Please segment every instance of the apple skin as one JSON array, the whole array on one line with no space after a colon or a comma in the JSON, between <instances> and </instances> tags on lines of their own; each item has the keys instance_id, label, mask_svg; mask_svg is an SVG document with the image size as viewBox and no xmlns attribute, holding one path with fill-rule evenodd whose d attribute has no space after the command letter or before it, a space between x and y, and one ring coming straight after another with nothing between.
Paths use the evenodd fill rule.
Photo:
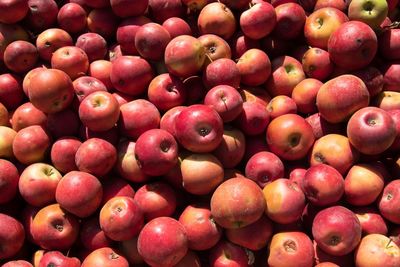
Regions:
<instances>
[{"instance_id":1,"label":"apple skin","mask_svg":"<svg viewBox=\"0 0 400 267\"><path fill-rule=\"evenodd\" d=\"M118 174L123 178L129 181L136 182L145 182L150 178L142 172L135 157L135 149L136 143L132 141L126 140L122 140L117 147L117 161L115 167Z\"/></svg>"},{"instance_id":2,"label":"apple skin","mask_svg":"<svg viewBox=\"0 0 400 267\"><path fill-rule=\"evenodd\" d=\"M184 109L177 115L175 125L175 136L180 145L193 152L206 153L212 151L219 146L222 140L223 132L223 121L217 112L212 107L201 104L195 104Z\"/></svg>"},{"instance_id":3,"label":"apple skin","mask_svg":"<svg viewBox=\"0 0 400 267\"><path fill-rule=\"evenodd\" d=\"M245 168L245 176L250 179L255 181L262 189L269 183L279 178L284 177L284 165L280 158L274 154L270 152L266 151L261 151L257 153L254 153L252 157L247 161Z\"/></svg>"},{"instance_id":4,"label":"apple skin","mask_svg":"<svg viewBox=\"0 0 400 267\"><path fill-rule=\"evenodd\" d=\"M370 234L377 234L388 235L388 226L386 222L383 217L379 214L379 210L373 206L364 206L360 207L357 207L353 209L361 224L362 230L362 235L364 236Z\"/></svg>"},{"instance_id":5,"label":"apple skin","mask_svg":"<svg viewBox=\"0 0 400 267\"><path fill-rule=\"evenodd\" d=\"M15 255L19 252L23 245L25 240L25 233L23 225L19 221L12 217L6 214L0 213L0 221L2 226L0 229L1 251L0 255L0 259L6 259L11 257Z\"/></svg>"},{"instance_id":6,"label":"apple skin","mask_svg":"<svg viewBox=\"0 0 400 267\"><path fill-rule=\"evenodd\" d=\"M386 219L393 223L398 224L400 223L399 208L400 194L400 187L399 189L400 180L396 179L391 181L384 187L383 192L379 199L378 200L378 207L381 215Z\"/></svg>"},{"instance_id":7,"label":"apple skin","mask_svg":"<svg viewBox=\"0 0 400 267\"><path fill-rule=\"evenodd\" d=\"M328 42L328 50L331 60L338 66L347 70L356 70L365 67L371 63L375 56L377 51L378 45L377 37L374 31L365 23L357 21L350 21L344 23L335 31L331 35ZM351 40L342 37L344 36L352 36Z\"/></svg>"},{"instance_id":8,"label":"apple skin","mask_svg":"<svg viewBox=\"0 0 400 267\"><path fill-rule=\"evenodd\" d=\"M177 197L175 192L172 187L168 184L160 181L161 182L154 182L146 184L139 188L135 193L134 200L137 205L142 211L144 215L145 221L149 221L155 218L164 216L168 217L172 216L176 209L177 203Z\"/></svg>"},{"instance_id":9,"label":"apple skin","mask_svg":"<svg viewBox=\"0 0 400 267\"><path fill-rule=\"evenodd\" d=\"M14 158L13 146L14 140L17 134L17 132L11 128L6 126L0 126L0 135L1 139L0 146L0 156L1 158L10 159Z\"/></svg>"},{"instance_id":10,"label":"apple skin","mask_svg":"<svg viewBox=\"0 0 400 267\"><path fill-rule=\"evenodd\" d=\"M17 22L23 19L27 14L29 9L28 2L27 0L11 0L13 1L8 1L0 3L0 22L3 23L8 24L12 24Z\"/></svg>"},{"instance_id":11,"label":"apple skin","mask_svg":"<svg viewBox=\"0 0 400 267\"><path fill-rule=\"evenodd\" d=\"M209 256L209 262L210 266L220 267L225 266L234 266L249 267L251 266L249 262L251 262L250 257L251 259L252 252L251 254L246 250L242 247L223 239L215 245L210 251Z\"/></svg>"},{"instance_id":12,"label":"apple skin","mask_svg":"<svg viewBox=\"0 0 400 267\"><path fill-rule=\"evenodd\" d=\"M332 206L319 211L314 219L312 229L312 234L318 246L325 252L335 256L342 256L348 254L356 248L361 239L362 230L360 222L355 214L348 209L342 206Z\"/></svg>"},{"instance_id":13,"label":"apple skin","mask_svg":"<svg viewBox=\"0 0 400 267\"><path fill-rule=\"evenodd\" d=\"M102 91L106 92L107 88L103 82L96 78L89 76L83 76L78 78L73 81L73 85L76 97L76 99L74 99L73 105L78 105L89 95L94 92L98 91Z\"/></svg>"},{"instance_id":14,"label":"apple skin","mask_svg":"<svg viewBox=\"0 0 400 267\"><path fill-rule=\"evenodd\" d=\"M304 114L311 114L317 112L316 99L317 94L320 88L323 84L322 82L316 79L312 78L306 78L296 85L293 89L291 96L295 103L298 111Z\"/></svg>"},{"instance_id":15,"label":"apple skin","mask_svg":"<svg viewBox=\"0 0 400 267\"><path fill-rule=\"evenodd\" d=\"M50 62L53 53L60 48L64 46L73 46L73 40L70 34L66 31L61 29L56 28L52 28L44 31L39 34L36 40L36 45L40 58L48 62Z\"/></svg>"},{"instance_id":16,"label":"apple skin","mask_svg":"<svg viewBox=\"0 0 400 267\"><path fill-rule=\"evenodd\" d=\"M4 105L0 103L0 126L10 126L10 117L13 117L9 113L7 109ZM12 123L12 118L11 121ZM15 114L15 111L14 112Z\"/></svg>"},{"instance_id":17,"label":"apple skin","mask_svg":"<svg viewBox=\"0 0 400 267\"><path fill-rule=\"evenodd\" d=\"M291 160L295 160L303 158L308 152L313 145L315 139L312 128L305 120L305 119L296 114L286 114L276 118L270 122L267 129L266 136L270 151L274 153L282 159Z\"/></svg>"},{"instance_id":18,"label":"apple skin","mask_svg":"<svg viewBox=\"0 0 400 267\"><path fill-rule=\"evenodd\" d=\"M201 204L192 204L185 207L180 216L179 221L185 229L188 241L188 245L189 249L196 250L206 250L211 248L215 246L222 237L222 228L216 223L212 217L210 209L207 205Z\"/></svg>"},{"instance_id":19,"label":"apple skin","mask_svg":"<svg viewBox=\"0 0 400 267\"><path fill-rule=\"evenodd\" d=\"M125 241L121 241L118 247L126 259L130 264L143 265L144 261L142 257L139 253L138 251L137 244L138 237L137 236L133 238Z\"/></svg>"},{"instance_id":20,"label":"apple skin","mask_svg":"<svg viewBox=\"0 0 400 267\"><path fill-rule=\"evenodd\" d=\"M305 73L308 77L317 79L323 81L327 79L332 73L334 68L334 64L330 61L330 55L327 51L320 48L315 47L313 48L309 48L304 54L302 61L302 65Z\"/></svg>"},{"instance_id":21,"label":"apple skin","mask_svg":"<svg viewBox=\"0 0 400 267\"><path fill-rule=\"evenodd\" d=\"M348 7L348 2L344 0L317 0L314 7L314 11L325 7L332 7L337 9L343 12L346 12Z\"/></svg>"},{"instance_id":22,"label":"apple skin","mask_svg":"<svg viewBox=\"0 0 400 267\"><path fill-rule=\"evenodd\" d=\"M218 85L213 87L209 90L204 98L204 104L211 106L217 111L224 123L233 121L239 116L243 109L243 100L240 94L234 87L227 85Z\"/></svg>"},{"instance_id":23,"label":"apple skin","mask_svg":"<svg viewBox=\"0 0 400 267\"><path fill-rule=\"evenodd\" d=\"M304 10L299 4L295 3L285 3L275 7L276 17L276 24L273 30L273 34L280 37L282 39L287 40L291 40L296 38L302 33L303 29L306 19L306 15Z\"/></svg>"},{"instance_id":24,"label":"apple skin","mask_svg":"<svg viewBox=\"0 0 400 267\"><path fill-rule=\"evenodd\" d=\"M104 232L101 228L99 222L98 216L94 216L83 220L81 222L79 237L81 243L83 247L91 251L104 247L110 247L114 245L114 241L107 237Z\"/></svg>"},{"instance_id":25,"label":"apple skin","mask_svg":"<svg viewBox=\"0 0 400 267\"><path fill-rule=\"evenodd\" d=\"M381 36L379 36L379 51L382 56L386 59L391 60L396 60L400 59L400 47L399 43L400 39L400 29L387 29L389 30L383 32Z\"/></svg>"},{"instance_id":26,"label":"apple skin","mask_svg":"<svg viewBox=\"0 0 400 267\"><path fill-rule=\"evenodd\" d=\"M9 110L13 110L17 108L23 103L24 97L24 93L21 86L21 78L17 75L9 73L5 73L0 75L0 86L2 89L0 93L0 100L3 105Z\"/></svg>"},{"instance_id":27,"label":"apple skin","mask_svg":"<svg viewBox=\"0 0 400 267\"><path fill-rule=\"evenodd\" d=\"M117 29L116 35L116 39L124 55L138 55L138 52L134 44L135 38L136 33L141 26L147 23L149 23L152 21L148 17L142 16L137 16L133 17L127 18L120 23Z\"/></svg>"},{"instance_id":28,"label":"apple skin","mask_svg":"<svg viewBox=\"0 0 400 267\"><path fill-rule=\"evenodd\" d=\"M83 50L86 54L90 63L96 60L100 60L104 59L108 51L107 42L100 34L94 33L82 33L76 40L75 46Z\"/></svg>"},{"instance_id":29,"label":"apple skin","mask_svg":"<svg viewBox=\"0 0 400 267\"><path fill-rule=\"evenodd\" d=\"M376 155L382 153L390 147L394 141L397 135L396 126L390 115L382 109L374 107L366 107L357 111L352 115L347 124L347 135L352 145L363 154L372 155Z\"/></svg>"},{"instance_id":30,"label":"apple skin","mask_svg":"<svg viewBox=\"0 0 400 267\"><path fill-rule=\"evenodd\" d=\"M271 63L269 58L267 54L260 49L254 48L249 50L248 50L241 56L237 62L237 67L239 70L241 77L241 83L248 86L259 86L263 84L267 81L271 74Z\"/></svg>"},{"instance_id":31,"label":"apple skin","mask_svg":"<svg viewBox=\"0 0 400 267\"><path fill-rule=\"evenodd\" d=\"M270 121L270 115L266 107L267 104L265 102L257 101L246 101L245 98L242 107L242 111L236 118L234 123L236 127L237 127L247 136L253 136L258 135L264 133Z\"/></svg>"},{"instance_id":32,"label":"apple skin","mask_svg":"<svg viewBox=\"0 0 400 267\"><path fill-rule=\"evenodd\" d=\"M397 60L388 63L384 65L382 69L383 71L383 89L381 90L388 91L395 91L399 92L400 91L398 88L397 84L399 83L399 79L397 75L399 71L400 67L400 62Z\"/></svg>"},{"instance_id":33,"label":"apple skin","mask_svg":"<svg viewBox=\"0 0 400 267\"><path fill-rule=\"evenodd\" d=\"M197 24L201 34L215 34L221 37L226 40L229 40L233 35L236 29L237 23L233 13L229 7L222 3L218 2L212 2L203 7L198 16Z\"/></svg>"},{"instance_id":34,"label":"apple skin","mask_svg":"<svg viewBox=\"0 0 400 267\"><path fill-rule=\"evenodd\" d=\"M86 257L83 261L81 267L100 266L98 265L105 267L112 267L116 266L121 267L129 267L129 264L127 260L124 256L120 255L115 249L108 247L102 247L104 248L100 248L93 251L88 255Z\"/></svg>"},{"instance_id":35,"label":"apple skin","mask_svg":"<svg viewBox=\"0 0 400 267\"><path fill-rule=\"evenodd\" d=\"M223 181L224 177L224 171L223 166L219 160L212 154L206 153L191 153L185 157L181 160L180 167L182 178L182 184L184 189L188 192L195 195L205 195L212 192Z\"/></svg>"},{"instance_id":36,"label":"apple skin","mask_svg":"<svg viewBox=\"0 0 400 267\"><path fill-rule=\"evenodd\" d=\"M306 39L308 45L326 50L328 47L328 41L333 32L335 32L341 25L349 20L347 16L341 11L333 7L325 7L323 8L317 9L307 17L304 28L304 35Z\"/></svg>"},{"instance_id":37,"label":"apple skin","mask_svg":"<svg viewBox=\"0 0 400 267\"><path fill-rule=\"evenodd\" d=\"M246 51L251 49L254 48L260 48L260 40L254 40L246 36L241 32L236 32L232 37L229 42L230 47L232 51L231 52L232 55L231 58L234 59L240 58ZM266 53L272 57L273 55L264 50ZM264 40L269 37L265 37L261 40Z\"/></svg>"},{"instance_id":38,"label":"apple skin","mask_svg":"<svg viewBox=\"0 0 400 267\"><path fill-rule=\"evenodd\" d=\"M174 219L169 217L159 217L152 220L145 225L139 234L138 241L138 249L139 253L147 264L155 266L172 266L178 263L186 254L188 250L188 239L185 232L185 229L181 223Z\"/></svg>"},{"instance_id":39,"label":"apple skin","mask_svg":"<svg viewBox=\"0 0 400 267\"><path fill-rule=\"evenodd\" d=\"M63 176L57 186L55 194L56 201L60 204L62 208L75 215L81 218L87 217L93 214L99 207L102 199L103 189L99 180L94 176L88 173L76 171L71 171ZM70 195L74 195L74 199L71 199Z\"/></svg>"},{"instance_id":40,"label":"apple skin","mask_svg":"<svg viewBox=\"0 0 400 267\"><path fill-rule=\"evenodd\" d=\"M39 162L45 159L45 158L48 153L51 146L51 137L44 128L38 125L33 125L22 129L16 134L12 145L12 149L15 157L22 163L27 165L32 163Z\"/></svg>"},{"instance_id":41,"label":"apple skin","mask_svg":"<svg viewBox=\"0 0 400 267\"><path fill-rule=\"evenodd\" d=\"M332 79L324 83L320 88L317 95L316 101L318 109L324 119L331 123L337 123L342 122L349 118L354 112L364 107L368 106L370 98L369 92L364 83L361 79L353 75L345 74Z\"/></svg>"},{"instance_id":42,"label":"apple skin","mask_svg":"<svg viewBox=\"0 0 400 267\"><path fill-rule=\"evenodd\" d=\"M177 17L172 17L162 22L162 27L166 29L170 35L171 39L176 37L180 35L192 35L192 31L189 25L186 21L181 18Z\"/></svg>"},{"instance_id":43,"label":"apple skin","mask_svg":"<svg viewBox=\"0 0 400 267\"><path fill-rule=\"evenodd\" d=\"M53 264L54 266L61 267L80 267L81 263L79 259L75 257L71 257L65 256L59 251L49 251L44 253L43 257L40 259L38 267L45 267Z\"/></svg>"},{"instance_id":44,"label":"apple skin","mask_svg":"<svg viewBox=\"0 0 400 267\"><path fill-rule=\"evenodd\" d=\"M348 15L350 20L355 20L363 22L369 25L373 29L378 29L383 21L384 21L388 14L388 5L387 1L371 1L371 2L363 0L356 0L350 2L348 8Z\"/></svg>"},{"instance_id":45,"label":"apple skin","mask_svg":"<svg viewBox=\"0 0 400 267\"><path fill-rule=\"evenodd\" d=\"M385 82L384 77L380 70L372 66L370 66L350 73L358 77L363 81L367 88L369 92L371 98L374 97L380 93L384 88L384 84Z\"/></svg>"},{"instance_id":46,"label":"apple skin","mask_svg":"<svg viewBox=\"0 0 400 267\"><path fill-rule=\"evenodd\" d=\"M118 19L111 9L105 8L96 8L91 10L88 14L87 19L87 27L89 31L99 34L105 38L105 39L109 39L114 36L118 25Z\"/></svg>"},{"instance_id":47,"label":"apple skin","mask_svg":"<svg viewBox=\"0 0 400 267\"><path fill-rule=\"evenodd\" d=\"M203 76L202 78L204 83L208 88L212 88L221 85L227 85L232 87L236 89L240 87L241 75L240 70L237 65L232 59L228 58L218 58L206 66L203 72Z\"/></svg>"},{"instance_id":48,"label":"apple skin","mask_svg":"<svg viewBox=\"0 0 400 267\"><path fill-rule=\"evenodd\" d=\"M334 168L328 165L324 164L319 164L309 168L305 174L303 181L301 186L307 198L310 203L316 206L331 206L336 203L340 200L345 190L345 184L342 175Z\"/></svg>"},{"instance_id":49,"label":"apple skin","mask_svg":"<svg viewBox=\"0 0 400 267\"><path fill-rule=\"evenodd\" d=\"M39 210L33 219L31 227L31 230L34 242L44 249L49 250L60 250L69 249L74 244L78 237L79 233L79 221L75 216L62 209L59 204L51 204Z\"/></svg>"},{"instance_id":50,"label":"apple skin","mask_svg":"<svg viewBox=\"0 0 400 267\"><path fill-rule=\"evenodd\" d=\"M113 240L117 241L121 241L128 240L132 238L138 234L141 230L143 226L144 222L144 217L143 213L140 208L136 203L132 197L117 196L112 198L106 202L106 204L101 208L99 218L100 225L106 236Z\"/></svg>"},{"instance_id":51,"label":"apple skin","mask_svg":"<svg viewBox=\"0 0 400 267\"><path fill-rule=\"evenodd\" d=\"M45 69L43 68L34 73L30 79L30 84L28 94L30 100L35 107L44 112L49 114L58 112L68 107L71 103L73 99L74 95L73 85L71 80L69 76L64 72L60 70L54 69Z\"/></svg>"},{"instance_id":52,"label":"apple skin","mask_svg":"<svg viewBox=\"0 0 400 267\"><path fill-rule=\"evenodd\" d=\"M118 91L134 96L144 93L154 76L153 70L148 62L142 58L138 57L130 56L121 56L113 61L111 70L110 77L112 84Z\"/></svg>"},{"instance_id":53,"label":"apple skin","mask_svg":"<svg viewBox=\"0 0 400 267\"><path fill-rule=\"evenodd\" d=\"M54 69L58 69L63 71L70 76L71 80L74 80L79 77L86 75L89 67L89 60L88 56L84 50L76 46L63 46L55 51L52 55L51 60L51 67Z\"/></svg>"},{"instance_id":54,"label":"apple skin","mask_svg":"<svg viewBox=\"0 0 400 267\"><path fill-rule=\"evenodd\" d=\"M118 126L121 134L134 140L136 140L143 133L148 130L160 127L159 126L160 120L160 113L154 104L147 100L143 99L136 99L120 106L120 117L118 122Z\"/></svg>"},{"instance_id":55,"label":"apple skin","mask_svg":"<svg viewBox=\"0 0 400 267\"><path fill-rule=\"evenodd\" d=\"M18 189L21 195L25 201L29 204L33 206L39 207L43 207L52 203L55 201L55 195L58 184L62 177L61 173L53 166L45 163L34 163L26 167L20 176Z\"/></svg>"},{"instance_id":56,"label":"apple skin","mask_svg":"<svg viewBox=\"0 0 400 267\"><path fill-rule=\"evenodd\" d=\"M111 0L110 3L112 9L115 14L120 17L125 18L123 17L128 17L139 16L144 14L148 6L149 2L149 0L145 0L137 1L134 3L128 0Z\"/></svg>"},{"instance_id":57,"label":"apple skin","mask_svg":"<svg viewBox=\"0 0 400 267\"><path fill-rule=\"evenodd\" d=\"M57 3L51 0L28 0L29 10L27 15L25 19L26 25L32 30L36 32L39 31L39 32L45 29L51 28L52 25L56 22L57 18L58 11L58 7Z\"/></svg>"},{"instance_id":58,"label":"apple skin","mask_svg":"<svg viewBox=\"0 0 400 267\"><path fill-rule=\"evenodd\" d=\"M398 100L400 99L400 92L390 91L382 91L374 98L374 102L375 106L387 111L393 110L400 109L400 105Z\"/></svg>"},{"instance_id":59,"label":"apple skin","mask_svg":"<svg viewBox=\"0 0 400 267\"><path fill-rule=\"evenodd\" d=\"M197 39L203 45L205 49L206 57L204 61L203 68L207 67L209 64L217 60L222 58L231 59L232 52L229 44L226 40L219 36L218 35L209 33L210 34L204 34L200 35Z\"/></svg>"},{"instance_id":60,"label":"apple skin","mask_svg":"<svg viewBox=\"0 0 400 267\"><path fill-rule=\"evenodd\" d=\"M394 141L389 149L391 151L395 151L399 149L400 147L400 110L392 110L387 112L390 115L396 126L397 133L396 137Z\"/></svg>"},{"instance_id":61,"label":"apple skin","mask_svg":"<svg viewBox=\"0 0 400 267\"><path fill-rule=\"evenodd\" d=\"M383 176L379 169L372 165L368 164L359 164L351 167L347 174L345 178L345 198L348 203L354 206L364 206L372 204L376 200L383 190L385 181Z\"/></svg>"},{"instance_id":62,"label":"apple skin","mask_svg":"<svg viewBox=\"0 0 400 267\"><path fill-rule=\"evenodd\" d=\"M60 7L59 11L57 15L57 20L59 27L67 32L74 34L84 31L87 25L87 14L84 8L80 4L70 2Z\"/></svg>"},{"instance_id":63,"label":"apple skin","mask_svg":"<svg viewBox=\"0 0 400 267\"><path fill-rule=\"evenodd\" d=\"M280 56L272 60L272 72L270 77L266 83L265 87L268 93L272 96L282 95L291 96L293 90L296 85L300 82L305 79L305 75L303 70L302 65L299 61L292 57L288 56Z\"/></svg>"},{"instance_id":64,"label":"apple skin","mask_svg":"<svg viewBox=\"0 0 400 267\"><path fill-rule=\"evenodd\" d=\"M253 223L247 226L241 228L233 229L226 229L225 232L226 238L231 242L238 245L254 251L260 250L268 245L266 244L269 243L273 234L273 222L265 215L260 218L260 219Z\"/></svg>"},{"instance_id":65,"label":"apple skin","mask_svg":"<svg viewBox=\"0 0 400 267\"><path fill-rule=\"evenodd\" d=\"M296 262L296 266L302 267L313 266L314 260L314 253L313 244L310 238L305 234L301 232L283 232L279 233L276 233L272 238L269 248L270 252L268 258L268 262L269 266L289 266L295 262Z\"/></svg>"},{"instance_id":66,"label":"apple skin","mask_svg":"<svg viewBox=\"0 0 400 267\"><path fill-rule=\"evenodd\" d=\"M266 36L271 33L274 28L276 24L276 13L273 6L267 2L262 2L256 4L252 6L247 10L243 12L240 16L240 20L239 21L241 29L245 35L252 39L258 40ZM258 20L254 20L255 17Z\"/></svg>"},{"instance_id":67,"label":"apple skin","mask_svg":"<svg viewBox=\"0 0 400 267\"><path fill-rule=\"evenodd\" d=\"M292 98L285 95L280 95L273 97L267 106L267 110L268 110L270 114L270 118L273 119L282 115L287 114L296 114L297 112L297 107L296 103Z\"/></svg>"},{"instance_id":68,"label":"apple skin","mask_svg":"<svg viewBox=\"0 0 400 267\"><path fill-rule=\"evenodd\" d=\"M30 102L26 102L15 109L11 118L11 124L13 129L18 132L20 130L26 127L34 125L39 125L43 127L45 127L47 123L47 115L43 112L38 109Z\"/></svg>"},{"instance_id":69,"label":"apple skin","mask_svg":"<svg viewBox=\"0 0 400 267\"><path fill-rule=\"evenodd\" d=\"M75 162L77 166L80 171L87 172L94 175L98 177L102 177L109 173L113 167L117 160L117 152L115 147L110 143L102 139L98 138L89 138L88 140L84 141L78 149L75 156Z\"/></svg>"},{"instance_id":70,"label":"apple skin","mask_svg":"<svg viewBox=\"0 0 400 267\"><path fill-rule=\"evenodd\" d=\"M364 267L373 265L378 264L376 265L384 264L385 266L392 267L399 266L400 262L400 258L399 247L394 243L387 237L381 234L371 234L362 238L358 247L355 252L355 264L360 267Z\"/></svg>"},{"instance_id":71,"label":"apple skin","mask_svg":"<svg viewBox=\"0 0 400 267\"><path fill-rule=\"evenodd\" d=\"M187 88L182 80L175 76L167 73L163 73L155 77L150 83L147 92L148 97L149 101L155 105L160 111L165 112L176 106L183 105L186 101L188 88Z\"/></svg>"},{"instance_id":72,"label":"apple skin","mask_svg":"<svg viewBox=\"0 0 400 267\"><path fill-rule=\"evenodd\" d=\"M30 262L23 260L11 260L13 261L9 261L3 264L2 267L33 267L33 266Z\"/></svg>"},{"instance_id":73,"label":"apple skin","mask_svg":"<svg viewBox=\"0 0 400 267\"><path fill-rule=\"evenodd\" d=\"M170 0L166 6L164 0L149 0L148 8L151 18L156 22L161 24L162 23L166 20L171 17L183 17L183 16L185 12L184 6L180 0Z\"/></svg>"},{"instance_id":74,"label":"apple skin","mask_svg":"<svg viewBox=\"0 0 400 267\"><path fill-rule=\"evenodd\" d=\"M217 224L227 229L244 227L255 222L256 221L261 218L266 208L266 202L261 188L253 181L247 178L232 178L225 181L216 188L211 197L210 206L212 215Z\"/></svg>"},{"instance_id":75,"label":"apple skin","mask_svg":"<svg viewBox=\"0 0 400 267\"><path fill-rule=\"evenodd\" d=\"M205 48L201 42L193 36L187 35L182 35L174 38L169 42L165 49L164 58L165 64L170 74L183 78L186 78L195 75L199 71L200 71L205 61L206 56L206 52Z\"/></svg>"},{"instance_id":76,"label":"apple skin","mask_svg":"<svg viewBox=\"0 0 400 267\"><path fill-rule=\"evenodd\" d=\"M171 37L168 31L163 27L160 24L151 22L152 23L147 23L141 26L137 31L135 37L135 46L138 52L144 59L157 61L163 59L165 49L167 45L171 40Z\"/></svg>"},{"instance_id":77,"label":"apple skin","mask_svg":"<svg viewBox=\"0 0 400 267\"><path fill-rule=\"evenodd\" d=\"M329 165L333 167L337 170L344 176L347 172L354 164L358 160L359 156L359 152L352 146L347 137L339 134L329 134L322 137L315 142L311 151L310 160L310 165L312 166L323 163Z\"/></svg>"},{"instance_id":78,"label":"apple skin","mask_svg":"<svg viewBox=\"0 0 400 267\"><path fill-rule=\"evenodd\" d=\"M319 247L318 246L314 239L313 243L315 255L315 263L319 264L324 263L331 263L335 265L329 265L325 267L347 266L354 266L354 253L352 252L342 256L336 256L329 254L325 252Z\"/></svg>"},{"instance_id":79,"label":"apple skin","mask_svg":"<svg viewBox=\"0 0 400 267\"><path fill-rule=\"evenodd\" d=\"M228 125L224 125L224 130L223 139L220 144L212 153L218 158L222 165L225 169L230 168L230 169L236 167L240 163L243 158L245 152L246 144L245 136L240 130Z\"/></svg>"},{"instance_id":80,"label":"apple skin","mask_svg":"<svg viewBox=\"0 0 400 267\"><path fill-rule=\"evenodd\" d=\"M11 43L7 46L4 52L3 60L8 69L14 72L19 73L24 73L32 69L36 64L38 60L39 56L38 52L36 48L32 43L23 40L19 40Z\"/></svg>"},{"instance_id":81,"label":"apple skin","mask_svg":"<svg viewBox=\"0 0 400 267\"><path fill-rule=\"evenodd\" d=\"M18 185L20 177L18 170L15 165L11 162L7 160L3 159L0 159L0 194L0 204L4 204L8 202L14 198L16 196L18 188Z\"/></svg>"}]
</instances>

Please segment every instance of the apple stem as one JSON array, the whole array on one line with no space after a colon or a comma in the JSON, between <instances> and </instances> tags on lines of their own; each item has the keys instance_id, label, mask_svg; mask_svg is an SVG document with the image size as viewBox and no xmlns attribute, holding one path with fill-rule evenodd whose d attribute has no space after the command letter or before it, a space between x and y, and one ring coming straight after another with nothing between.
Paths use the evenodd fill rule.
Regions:
<instances>
[{"instance_id":1,"label":"apple stem","mask_svg":"<svg viewBox=\"0 0 400 267\"><path fill-rule=\"evenodd\" d=\"M210 62L213 62L213 60L207 52L206 54L205 54L207 58L208 58Z\"/></svg>"},{"instance_id":2,"label":"apple stem","mask_svg":"<svg viewBox=\"0 0 400 267\"><path fill-rule=\"evenodd\" d=\"M199 77L196 75L192 75L194 76L190 76L184 79L183 82L184 83L188 81L189 79Z\"/></svg>"},{"instance_id":3,"label":"apple stem","mask_svg":"<svg viewBox=\"0 0 400 267\"><path fill-rule=\"evenodd\" d=\"M386 249L390 248L389 247L389 246L393 240L391 239L393 238L389 238L389 241L386 245Z\"/></svg>"}]
</instances>

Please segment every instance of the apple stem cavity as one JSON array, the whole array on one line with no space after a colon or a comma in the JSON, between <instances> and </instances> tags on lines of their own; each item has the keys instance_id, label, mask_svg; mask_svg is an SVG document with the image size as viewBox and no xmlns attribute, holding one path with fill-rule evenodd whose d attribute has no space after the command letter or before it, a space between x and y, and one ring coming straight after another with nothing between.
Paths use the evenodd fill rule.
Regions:
<instances>
[{"instance_id":1,"label":"apple stem cavity","mask_svg":"<svg viewBox=\"0 0 400 267\"><path fill-rule=\"evenodd\" d=\"M296 243L292 240L289 240L285 241L283 245L285 249L285 251L290 252L288 253L292 253L296 251L297 249Z\"/></svg>"}]
</instances>

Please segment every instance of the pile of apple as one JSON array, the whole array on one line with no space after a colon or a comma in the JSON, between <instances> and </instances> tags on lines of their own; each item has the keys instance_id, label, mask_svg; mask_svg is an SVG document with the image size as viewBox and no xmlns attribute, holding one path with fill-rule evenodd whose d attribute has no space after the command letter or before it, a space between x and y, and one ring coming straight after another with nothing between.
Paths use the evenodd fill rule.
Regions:
<instances>
[{"instance_id":1,"label":"pile of apple","mask_svg":"<svg viewBox=\"0 0 400 267\"><path fill-rule=\"evenodd\" d=\"M213 266L330 267L400 267L400 56L400 5L397 0L270 0L68 0L0 0L0 266L5 267L117 267L138 266L171 267Z\"/></svg>"}]
</instances>

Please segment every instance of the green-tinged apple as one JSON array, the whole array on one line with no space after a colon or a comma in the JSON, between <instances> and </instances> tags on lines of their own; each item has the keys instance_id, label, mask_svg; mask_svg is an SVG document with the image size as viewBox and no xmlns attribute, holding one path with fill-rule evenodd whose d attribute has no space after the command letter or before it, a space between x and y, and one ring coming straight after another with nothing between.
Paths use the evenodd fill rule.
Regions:
<instances>
[{"instance_id":1,"label":"green-tinged apple","mask_svg":"<svg viewBox=\"0 0 400 267\"><path fill-rule=\"evenodd\" d=\"M388 5L387 1L383 0L351 0L348 9L348 16L350 20L355 20L363 22L367 24L374 29L378 29L388 14Z\"/></svg>"}]
</instances>

